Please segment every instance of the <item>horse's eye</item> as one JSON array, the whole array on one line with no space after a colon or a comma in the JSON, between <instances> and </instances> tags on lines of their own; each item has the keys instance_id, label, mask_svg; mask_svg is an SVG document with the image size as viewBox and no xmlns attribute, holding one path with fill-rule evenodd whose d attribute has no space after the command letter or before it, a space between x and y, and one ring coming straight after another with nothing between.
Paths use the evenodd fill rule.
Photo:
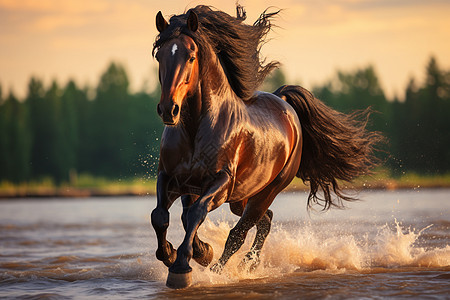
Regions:
<instances>
[{"instance_id":1,"label":"horse's eye","mask_svg":"<svg viewBox=\"0 0 450 300\"><path fill-rule=\"evenodd\" d=\"M196 58L194 57L196 56L192 56L189 58L189 62L192 63L194 62Z\"/></svg>"}]
</instances>

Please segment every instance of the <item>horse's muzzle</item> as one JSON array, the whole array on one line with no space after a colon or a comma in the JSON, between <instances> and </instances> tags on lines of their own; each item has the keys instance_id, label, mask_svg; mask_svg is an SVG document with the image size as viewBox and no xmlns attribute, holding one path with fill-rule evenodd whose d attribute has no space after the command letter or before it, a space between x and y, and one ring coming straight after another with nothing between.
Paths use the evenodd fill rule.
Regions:
<instances>
[{"instance_id":1,"label":"horse's muzzle","mask_svg":"<svg viewBox=\"0 0 450 300\"><path fill-rule=\"evenodd\" d=\"M158 114L162 119L165 125L176 125L179 119L180 108L178 104L166 105L162 105L161 103L157 105L157 112Z\"/></svg>"}]
</instances>

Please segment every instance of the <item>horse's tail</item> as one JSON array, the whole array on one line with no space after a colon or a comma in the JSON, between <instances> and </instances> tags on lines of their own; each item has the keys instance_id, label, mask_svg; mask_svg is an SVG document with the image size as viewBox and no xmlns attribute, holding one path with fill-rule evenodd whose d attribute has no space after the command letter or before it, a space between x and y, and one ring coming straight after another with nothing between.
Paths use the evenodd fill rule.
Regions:
<instances>
[{"instance_id":1,"label":"horse's tail","mask_svg":"<svg viewBox=\"0 0 450 300\"><path fill-rule=\"evenodd\" d=\"M355 200L354 198L344 195L338 184L338 180L350 181L357 176L370 173L370 169L377 163L373 155L374 145L383 139L378 132L369 132L366 128L369 114L369 110L348 115L335 111L316 98L307 90L299 86L284 85L273 93L282 98L292 106L298 115L301 124L303 139L302 159L297 176L305 182L309 181L311 191L308 198L308 208L314 203L322 203L325 210L332 206L342 207L342 200ZM317 196L319 186L323 192L324 200ZM335 193L337 199L331 198L331 191ZM363 116L363 121L358 120Z\"/></svg>"}]
</instances>

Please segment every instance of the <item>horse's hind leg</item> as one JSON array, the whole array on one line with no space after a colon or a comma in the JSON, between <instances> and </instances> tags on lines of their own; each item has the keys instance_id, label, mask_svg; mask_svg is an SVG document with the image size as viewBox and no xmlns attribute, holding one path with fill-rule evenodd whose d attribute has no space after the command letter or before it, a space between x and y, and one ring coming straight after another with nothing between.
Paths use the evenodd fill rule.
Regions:
<instances>
[{"instance_id":1,"label":"horse's hind leg","mask_svg":"<svg viewBox=\"0 0 450 300\"><path fill-rule=\"evenodd\" d=\"M254 270L258 266L260 261L259 258L263 245L270 231L272 218L273 218L273 213L269 208L266 212L256 225L257 229L256 235L252 246L250 251L246 255L246 256L241 263L241 268L249 264L249 270ZM248 201L248 199L238 202L230 203L230 210L235 214L241 217Z\"/></svg>"},{"instance_id":2,"label":"horse's hind leg","mask_svg":"<svg viewBox=\"0 0 450 300\"><path fill-rule=\"evenodd\" d=\"M240 265L241 268L247 267L249 271L253 271L260 263L260 256L261 250L268 235L270 231L272 218L274 213L269 209L260 220L256 225L257 229L256 235L252 246L250 251L246 255L242 261Z\"/></svg>"},{"instance_id":3,"label":"horse's hind leg","mask_svg":"<svg viewBox=\"0 0 450 300\"><path fill-rule=\"evenodd\" d=\"M169 198L168 191L168 186L169 178L165 173L161 172L158 174L157 189L157 207L152 211L151 216L151 222L156 234L158 242L158 247L156 252L156 256L158 260L162 261L167 266L171 266L176 258L176 251L173 247L171 243L166 240L166 235L169 224L169 209L173 202L177 198L174 194Z\"/></svg>"},{"instance_id":4,"label":"horse's hind leg","mask_svg":"<svg viewBox=\"0 0 450 300\"><path fill-rule=\"evenodd\" d=\"M239 250L242 245L249 230L255 225L257 225L257 234L252 248L258 255L270 230L270 226L273 213L268 209L276 196L280 192L291 182L298 169L298 164L291 163L289 166L285 167L271 183L264 189L256 195L252 197L248 201L243 201L235 203L233 208L231 203L230 207L235 214L242 209L242 216L234 228L230 232L226 242L224 251L218 262L211 267L212 271L220 273L229 259L235 252ZM252 250L247 256L252 256ZM254 262L256 267L257 261Z\"/></svg>"},{"instance_id":5,"label":"horse's hind leg","mask_svg":"<svg viewBox=\"0 0 450 300\"><path fill-rule=\"evenodd\" d=\"M192 257L196 262L205 267L210 264L213 258L213 248L209 244L204 242L199 239L196 232L193 241L193 255ZM181 217L183 225L186 231L187 225L187 217L190 206L198 199L198 196L186 195L181 197L182 202L183 206L183 212Z\"/></svg>"},{"instance_id":6,"label":"horse's hind leg","mask_svg":"<svg viewBox=\"0 0 450 300\"><path fill-rule=\"evenodd\" d=\"M243 213L241 218L233 229L231 229L225 245L223 253L218 262L211 267L211 270L217 273L221 272L224 266L232 255L239 250L244 242L248 232L253 226L258 225L257 234L252 249L259 252L261 249L265 239L269 232L272 213L267 212L267 209L271 204L277 193L271 193L261 201L257 200L261 198L250 198L245 208L245 202L240 202L234 205L230 204L232 211L237 214L239 205L241 205Z\"/></svg>"}]
</instances>

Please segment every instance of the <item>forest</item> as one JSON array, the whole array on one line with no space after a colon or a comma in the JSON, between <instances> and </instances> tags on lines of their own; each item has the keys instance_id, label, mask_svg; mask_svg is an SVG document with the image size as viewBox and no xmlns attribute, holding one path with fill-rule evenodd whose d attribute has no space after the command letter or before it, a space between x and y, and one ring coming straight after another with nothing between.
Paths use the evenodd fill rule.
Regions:
<instances>
[{"instance_id":1,"label":"forest","mask_svg":"<svg viewBox=\"0 0 450 300\"><path fill-rule=\"evenodd\" d=\"M152 177L156 175L159 146L163 125L155 110L159 99L159 88L155 87L153 92L130 92L128 74L122 65L112 62L101 76L97 87L80 87L74 80L62 85L55 80L47 87L40 78L32 77L29 81L26 97L20 100L11 92L5 93L0 86L0 182L5 181L16 183L49 178L57 184L73 181L80 173L114 179L123 179L135 177ZM410 172L429 175L450 173L450 71L442 69L435 58L431 56L425 69L424 83L411 78L401 98L388 99L381 86L374 67L370 66L351 71L337 71L333 78L322 84L312 88L313 95L337 110L346 113L371 107L372 112L368 127L372 130L380 131L387 139L378 155L384 166L394 175ZM281 85L286 84L283 70L279 69L268 78L262 88L267 91L273 91Z\"/></svg>"}]
</instances>

